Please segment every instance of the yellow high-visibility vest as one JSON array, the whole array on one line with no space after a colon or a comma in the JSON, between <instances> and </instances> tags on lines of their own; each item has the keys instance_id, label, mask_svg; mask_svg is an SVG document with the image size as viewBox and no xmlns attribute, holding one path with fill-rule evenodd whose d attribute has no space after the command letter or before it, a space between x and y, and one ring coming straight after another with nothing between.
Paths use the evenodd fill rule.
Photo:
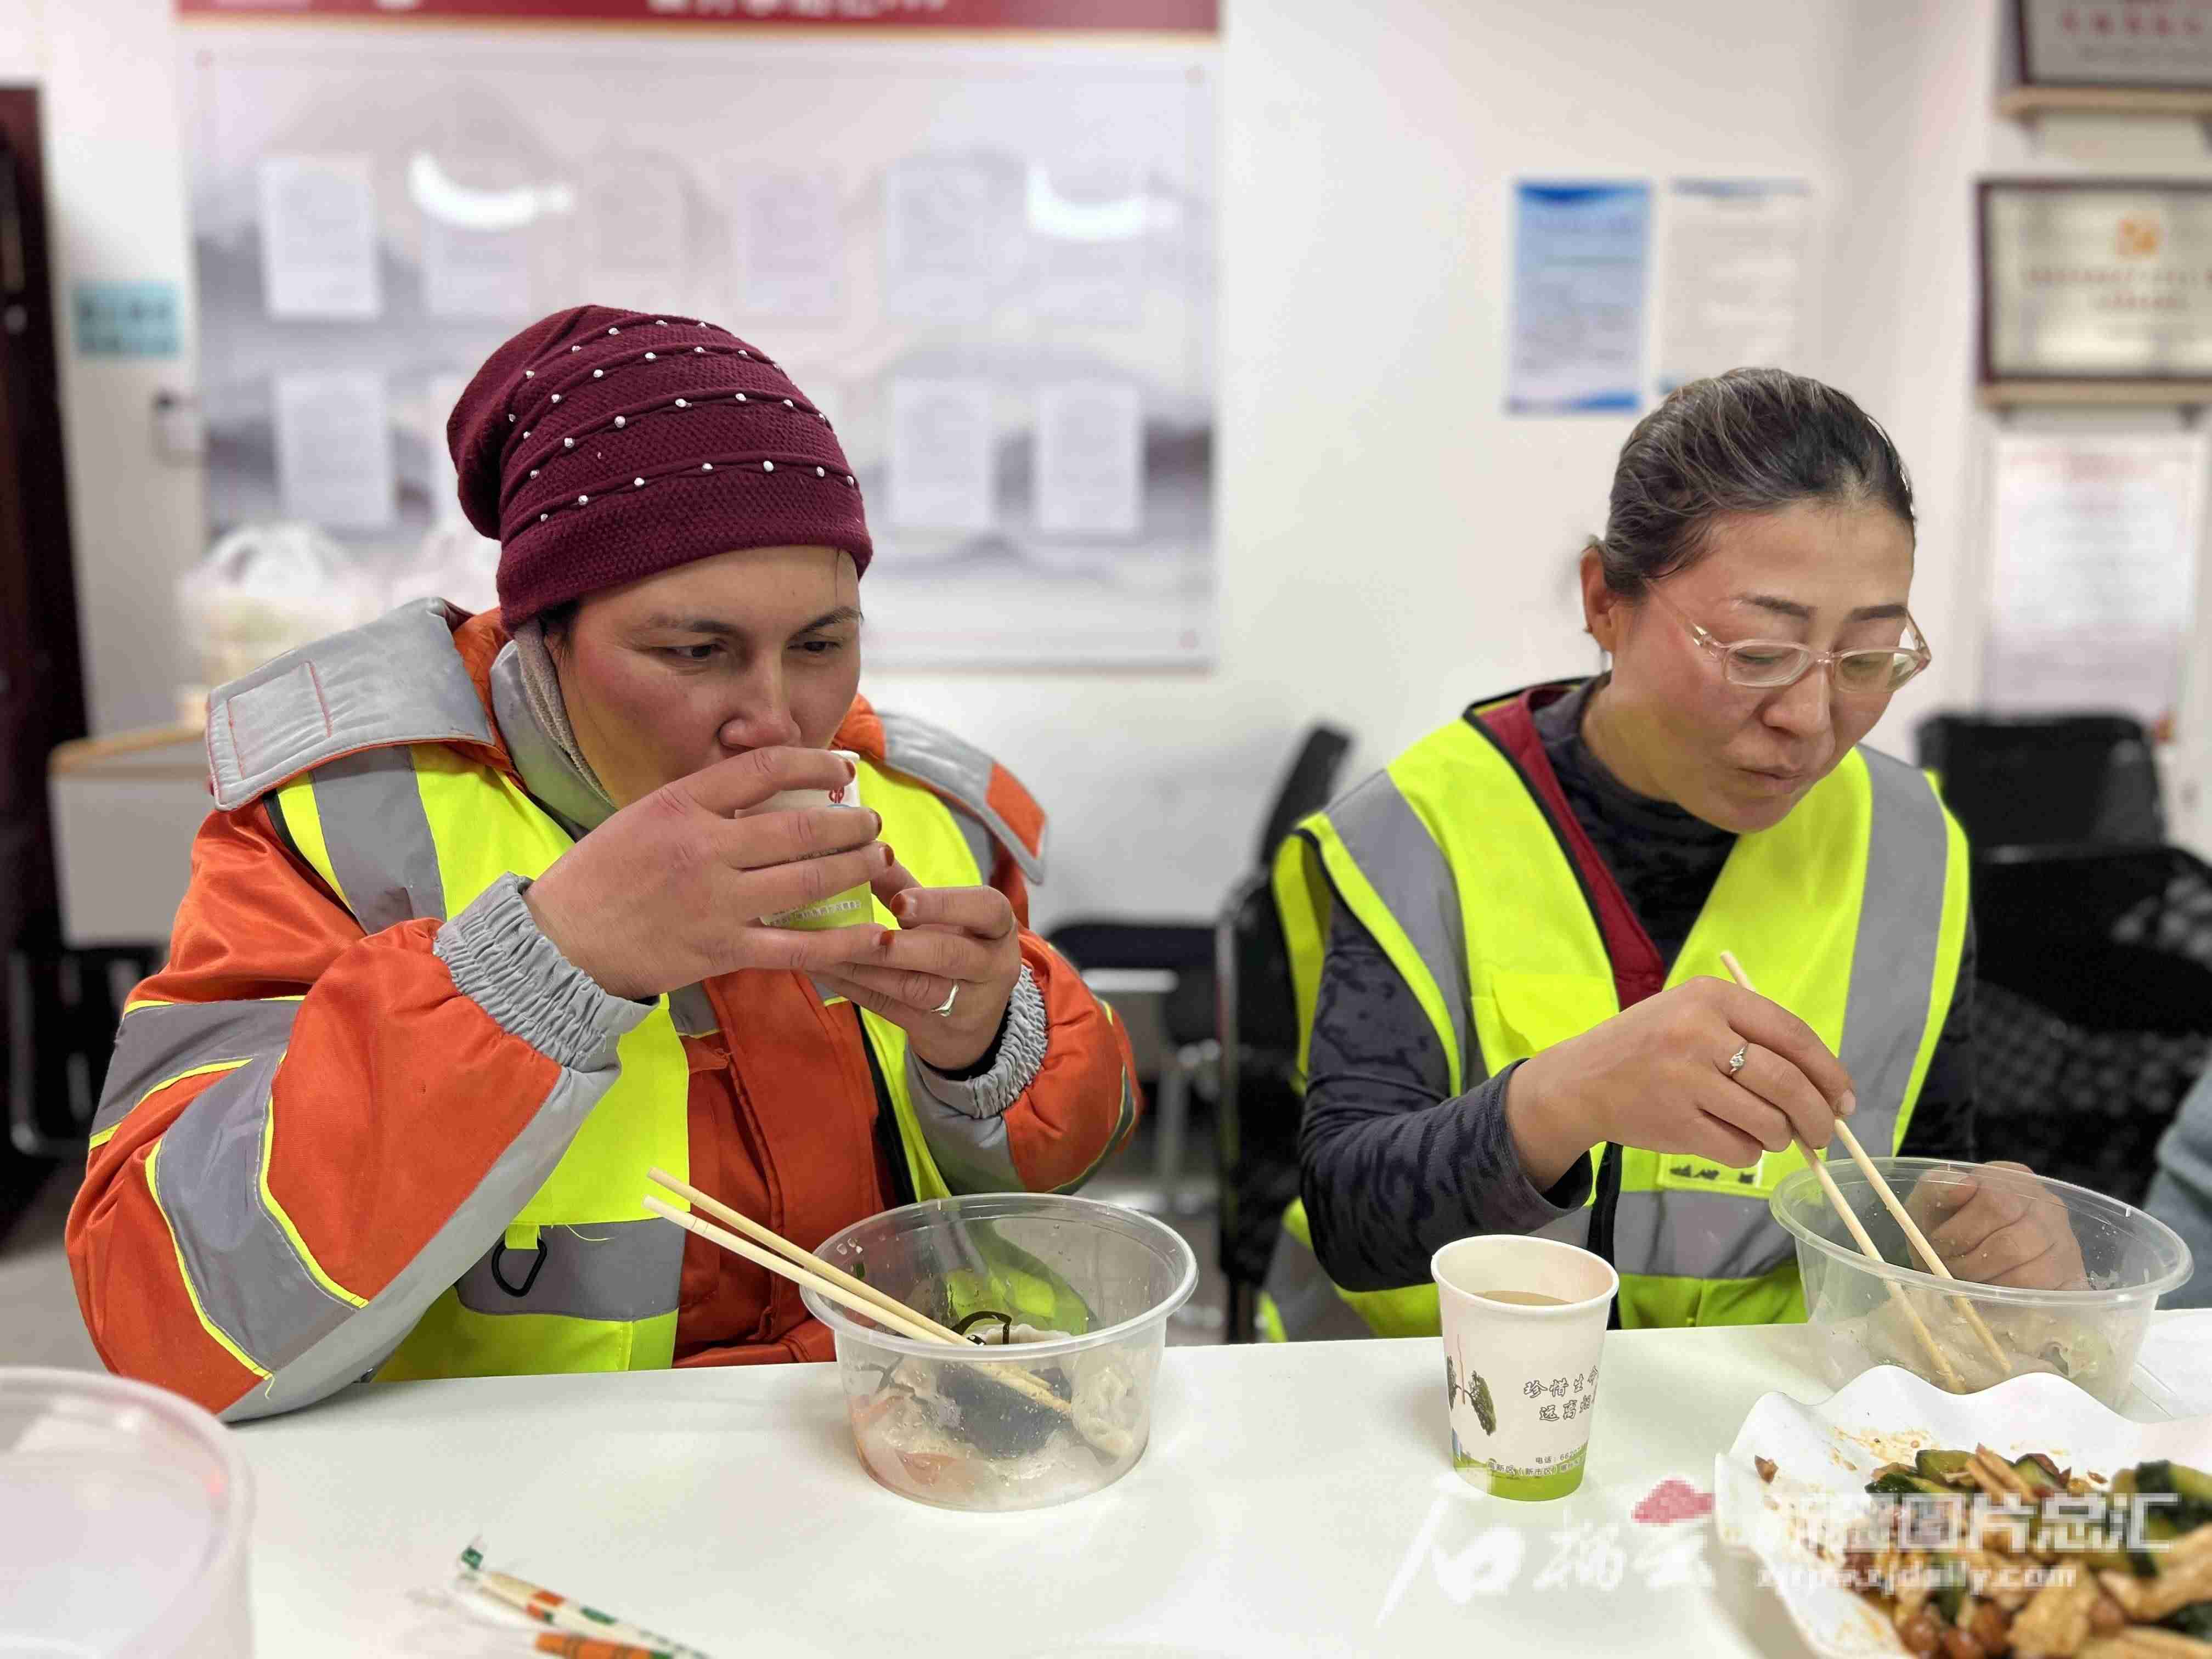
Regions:
<instances>
[{"instance_id":1,"label":"yellow high-visibility vest","mask_svg":"<svg viewBox=\"0 0 2212 1659\"><path fill-rule=\"evenodd\" d=\"M688 1063L665 995L646 1019L618 1042L619 1075L593 1107L556 1166L506 1231L521 1273L545 1228L578 1228L596 1239L595 1279L578 1305L559 1313L482 1312L465 1305L457 1288L447 1287L376 1374L380 1379L666 1368L672 1362L677 1318L673 1283L639 1284L641 1273L660 1278L680 1270L680 1259L659 1236L672 1230L641 1206L654 1166L689 1179ZM433 856L447 915L457 914L507 872L536 878L574 844L564 829L535 804L517 781L444 744L416 744L402 750L410 763L379 772L378 787L414 792L421 817L384 811L356 784L337 810L362 814L368 825L428 822L428 849L390 833L347 836L356 857L390 861L386 887L406 886L405 860ZM884 819L883 833L918 880L931 885L976 885L984 878L950 808L922 786L862 761L861 796ZM917 1199L949 1194L923 1135L908 1092L904 1031L865 1009L860 1013ZM275 805L289 837L336 895L346 893L329 848L344 833L311 771L276 792ZM1029 1302L1054 1302L1050 1287L1020 1285ZM640 1317L624 1316L623 1303L667 1310ZM653 1246L634 1252L626 1268L623 1249L629 1239ZM878 921L897 925L878 903ZM346 872L361 886L358 861Z\"/></svg>"},{"instance_id":2,"label":"yellow high-visibility vest","mask_svg":"<svg viewBox=\"0 0 2212 1659\"><path fill-rule=\"evenodd\" d=\"M1273 876L1298 1004L1303 1076L1333 905L1346 904L1382 949L1427 1016L1447 1056L1453 1094L1620 1012L1613 967L1578 873L1547 811L1482 717L1493 703L1430 734L1348 796L1303 823L1279 852ZM1900 1145L1953 999L1966 927L1968 883L1966 841L1923 774L1863 748L1851 752L1776 826L1739 837L1665 982L1670 987L1702 975L1725 976L1718 952L1731 950L1764 994L1802 1018L1847 1066L1857 1089L1854 1132L1873 1150ZM1771 1219L1765 1201L1778 1182L1804 1161L1795 1147L1741 1170L1680 1155L1622 1148L1612 1235L1623 1326L1771 1322L1804 1316L1791 1241ZM1434 1334L1439 1321L1432 1284L1339 1295L1379 1334ZM1291 1275L1317 1270L1302 1207L1293 1206L1277 1255ZM1592 1197L1579 1213L1545 1231L1585 1240L1604 1147L1593 1149Z\"/></svg>"}]
</instances>

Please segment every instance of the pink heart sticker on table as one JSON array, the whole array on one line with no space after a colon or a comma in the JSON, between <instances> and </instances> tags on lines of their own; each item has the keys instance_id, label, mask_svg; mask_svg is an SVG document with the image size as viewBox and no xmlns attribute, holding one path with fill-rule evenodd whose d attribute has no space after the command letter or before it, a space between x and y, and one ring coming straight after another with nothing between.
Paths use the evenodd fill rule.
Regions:
<instances>
[{"instance_id":1,"label":"pink heart sticker on table","mask_svg":"<svg viewBox=\"0 0 2212 1659\"><path fill-rule=\"evenodd\" d=\"M1677 1478L1670 1477L1658 1483L1631 1510L1632 1519L1640 1525L1661 1525L1702 1518L1711 1514L1715 1504L1712 1493L1694 1487Z\"/></svg>"}]
</instances>

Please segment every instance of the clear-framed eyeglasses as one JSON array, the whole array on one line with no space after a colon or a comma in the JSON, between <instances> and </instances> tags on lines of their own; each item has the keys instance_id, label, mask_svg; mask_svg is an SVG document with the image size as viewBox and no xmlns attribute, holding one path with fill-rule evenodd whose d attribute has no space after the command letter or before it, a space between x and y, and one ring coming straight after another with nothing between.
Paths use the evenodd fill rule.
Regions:
<instances>
[{"instance_id":1,"label":"clear-framed eyeglasses","mask_svg":"<svg viewBox=\"0 0 2212 1659\"><path fill-rule=\"evenodd\" d=\"M1881 697L1892 694L1928 666L1933 653L1909 612L1903 617L1904 638L1898 647L1822 652L1796 642L1755 640L1723 643L1662 595L1655 586L1645 591L1686 627L1694 642L1719 663L1725 678L1733 685L1775 690L1793 685L1817 665L1826 668L1832 690L1840 696Z\"/></svg>"}]
</instances>

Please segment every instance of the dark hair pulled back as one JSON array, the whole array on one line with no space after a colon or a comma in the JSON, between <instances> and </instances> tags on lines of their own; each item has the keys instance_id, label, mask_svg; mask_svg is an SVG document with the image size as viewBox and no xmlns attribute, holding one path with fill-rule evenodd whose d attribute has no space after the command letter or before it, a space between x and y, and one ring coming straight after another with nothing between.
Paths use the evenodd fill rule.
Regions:
<instances>
[{"instance_id":1,"label":"dark hair pulled back","mask_svg":"<svg viewBox=\"0 0 2212 1659\"><path fill-rule=\"evenodd\" d=\"M1802 502L1887 507L1911 532L1915 523L1910 476L1887 434L1850 397L1818 381L1772 368L1743 368L1681 386L1637 425L1620 452L1612 487L1606 535L1589 544L1599 552L1607 586L1626 598L1638 598L1650 583L1684 568L1700 556L1716 520L1733 514L1770 513Z\"/></svg>"}]
</instances>

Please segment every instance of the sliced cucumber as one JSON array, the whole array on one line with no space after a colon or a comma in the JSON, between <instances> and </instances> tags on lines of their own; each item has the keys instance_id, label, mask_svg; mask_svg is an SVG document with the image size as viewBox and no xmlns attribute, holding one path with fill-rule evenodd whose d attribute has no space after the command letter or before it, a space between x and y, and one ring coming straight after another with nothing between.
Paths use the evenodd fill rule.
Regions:
<instances>
[{"instance_id":1,"label":"sliced cucumber","mask_svg":"<svg viewBox=\"0 0 2212 1659\"><path fill-rule=\"evenodd\" d=\"M2055 1468L2042 1454L2031 1454L2014 1461L2011 1466L2015 1474L2027 1486L2031 1496L2039 1497L2065 1493L2065 1486Z\"/></svg>"},{"instance_id":2,"label":"sliced cucumber","mask_svg":"<svg viewBox=\"0 0 2212 1659\"><path fill-rule=\"evenodd\" d=\"M2200 1601L2184 1607L2163 1621L2166 1627L2200 1639L2212 1640L2212 1601Z\"/></svg>"},{"instance_id":3,"label":"sliced cucumber","mask_svg":"<svg viewBox=\"0 0 2212 1659\"><path fill-rule=\"evenodd\" d=\"M1875 1493L1952 1495L1955 1490L1942 1481L1925 1478L1903 1464L1892 1464L1879 1471L1866 1490Z\"/></svg>"},{"instance_id":4,"label":"sliced cucumber","mask_svg":"<svg viewBox=\"0 0 2212 1659\"><path fill-rule=\"evenodd\" d=\"M2172 1544L2184 1531L2170 1510L2151 1510L2145 1514L2141 1529L2145 1543ZM2162 1553L2145 1550L2130 1550L2130 1554L2136 1576L2145 1577L2155 1577L2161 1570Z\"/></svg>"},{"instance_id":5,"label":"sliced cucumber","mask_svg":"<svg viewBox=\"0 0 2212 1659\"><path fill-rule=\"evenodd\" d=\"M1915 1465L1916 1472L1922 1477L1955 1486L1971 1483L1966 1472L1972 1459L1972 1453L1955 1450L1923 1450L1918 1454Z\"/></svg>"}]
</instances>

